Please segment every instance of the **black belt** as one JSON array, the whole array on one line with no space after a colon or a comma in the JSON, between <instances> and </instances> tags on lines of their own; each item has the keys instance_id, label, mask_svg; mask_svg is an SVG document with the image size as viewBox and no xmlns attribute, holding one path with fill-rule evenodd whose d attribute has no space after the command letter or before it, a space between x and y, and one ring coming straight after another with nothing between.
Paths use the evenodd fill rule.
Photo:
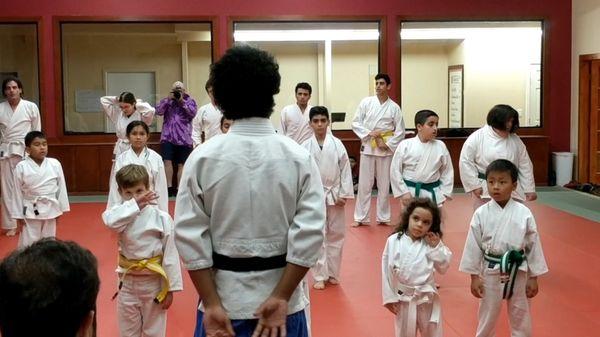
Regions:
<instances>
[{"instance_id":1,"label":"black belt","mask_svg":"<svg viewBox=\"0 0 600 337\"><path fill-rule=\"evenodd\" d=\"M213 268L216 269L240 272L260 271L276 269L285 267L287 263L286 256L287 254L278 255L264 258L260 257L250 257L234 258L213 252L212 259L213 257Z\"/></svg>"}]
</instances>

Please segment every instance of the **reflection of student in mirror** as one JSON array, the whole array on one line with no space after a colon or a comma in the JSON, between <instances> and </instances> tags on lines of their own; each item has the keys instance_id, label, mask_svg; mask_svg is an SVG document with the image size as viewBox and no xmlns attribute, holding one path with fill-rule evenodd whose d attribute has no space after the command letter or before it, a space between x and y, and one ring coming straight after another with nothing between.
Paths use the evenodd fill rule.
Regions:
<instances>
[{"instance_id":1,"label":"reflection of student in mirror","mask_svg":"<svg viewBox=\"0 0 600 337\"><path fill-rule=\"evenodd\" d=\"M148 125L152 125L155 109L148 103L135 98L134 94L130 92L123 92L118 96L107 96L101 97L100 102L106 114L114 125L118 139L113 152L113 159L130 148L130 144L126 132L127 125L133 121L140 120L144 122Z\"/></svg>"},{"instance_id":2,"label":"reflection of student in mirror","mask_svg":"<svg viewBox=\"0 0 600 337\"><path fill-rule=\"evenodd\" d=\"M500 104L493 107L487 115L487 124L470 135L465 142L462 148L459 162L460 176L466 193L472 194L474 210L491 199L487 189L485 171L488 165L496 159L507 159L517 166L519 172L517 189L511 194L513 198L521 201L525 200L530 201L537 199L532 163L524 143L516 133L519 126L519 116L517 111L509 105Z\"/></svg>"}]
</instances>

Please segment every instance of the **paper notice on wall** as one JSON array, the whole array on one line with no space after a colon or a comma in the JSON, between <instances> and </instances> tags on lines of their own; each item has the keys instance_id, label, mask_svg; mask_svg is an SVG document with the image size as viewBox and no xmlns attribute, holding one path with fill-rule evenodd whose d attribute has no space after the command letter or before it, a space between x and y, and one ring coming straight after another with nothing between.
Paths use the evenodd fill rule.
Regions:
<instances>
[{"instance_id":1,"label":"paper notice on wall","mask_svg":"<svg viewBox=\"0 0 600 337\"><path fill-rule=\"evenodd\" d=\"M462 128L463 97L463 69L450 69L449 72L449 128Z\"/></svg>"},{"instance_id":2,"label":"paper notice on wall","mask_svg":"<svg viewBox=\"0 0 600 337\"><path fill-rule=\"evenodd\" d=\"M100 102L100 98L105 95L103 90L91 90L84 89L80 90L75 90L75 111L79 113L93 113L102 112L102 106Z\"/></svg>"}]
</instances>

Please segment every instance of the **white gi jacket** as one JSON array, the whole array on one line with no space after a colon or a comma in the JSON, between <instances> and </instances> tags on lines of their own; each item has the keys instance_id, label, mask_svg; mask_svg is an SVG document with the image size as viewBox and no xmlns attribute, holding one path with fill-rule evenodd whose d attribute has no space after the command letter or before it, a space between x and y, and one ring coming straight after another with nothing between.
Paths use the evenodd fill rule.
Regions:
<instances>
[{"instance_id":1,"label":"white gi jacket","mask_svg":"<svg viewBox=\"0 0 600 337\"><path fill-rule=\"evenodd\" d=\"M454 174L452 162L446 146L441 140L434 139L424 143L420 140L418 136L412 138L403 140L395 151L391 165L390 179L394 197L397 198L409 192L414 196L416 188L407 186L404 179L415 182L428 183L432 183L440 180L441 186L433 188L436 195L437 204L441 204L447 197L451 197L454 183ZM427 197L431 198L431 193L421 188L420 197Z\"/></svg>"},{"instance_id":2,"label":"white gi jacket","mask_svg":"<svg viewBox=\"0 0 600 337\"><path fill-rule=\"evenodd\" d=\"M13 209L9 210L13 219L35 219L44 220L57 218L65 212L69 211L70 209L65 180L62 167L59 161L53 158L45 158L40 166L31 157L27 157L17 164L14 177L15 181L15 191L13 191L17 209ZM34 214L37 209L38 215Z\"/></svg>"},{"instance_id":3,"label":"white gi jacket","mask_svg":"<svg viewBox=\"0 0 600 337\"><path fill-rule=\"evenodd\" d=\"M392 156L400 142L405 136L405 127L400 107L390 97L381 105L377 96L371 96L363 99L358 105L355 116L352 123L352 129L357 136L361 139L361 154L379 156ZM394 134L387 140L386 144L391 150L382 150L377 147L373 148L371 144L372 137L368 136L371 131L383 131L381 132L393 131Z\"/></svg>"},{"instance_id":4,"label":"white gi jacket","mask_svg":"<svg viewBox=\"0 0 600 337\"><path fill-rule=\"evenodd\" d=\"M313 134L313 130L310 126L309 113L312 106L308 104L303 113L297 104L286 105L282 110L280 116L281 130L282 134L295 140L299 144L301 144L310 138Z\"/></svg>"},{"instance_id":5,"label":"white gi jacket","mask_svg":"<svg viewBox=\"0 0 600 337\"><path fill-rule=\"evenodd\" d=\"M197 114L192 121L192 138L194 147L202 144L201 135L203 131L205 134L205 141L207 141L211 138L222 133L220 123L223 115L219 109L211 103L209 103L200 107Z\"/></svg>"},{"instance_id":6,"label":"white gi jacket","mask_svg":"<svg viewBox=\"0 0 600 337\"><path fill-rule=\"evenodd\" d=\"M434 270L442 274L446 272L449 267L450 260L452 255L451 251L444 245L442 241L435 247L430 246L422 239L413 241L408 235L399 235L396 233L388 237L382 256L382 288L383 304L399 302L402 295L398 294L398 283L412 287L416 287L428 284L435 286L433 274Z\"/></svg>"},{"instance_id":7,"label":"white gi jacket","mask_svg":"<svg viewBox=\"0 0 600 337\"><path fill-rule=\"evenodd\" d=\"M431 316L424 319L441 325L441 307L433 275L435 270L442 274L447 271L452 254L442 241L435 247L429 246L424 239L413 240L407 235L400 235L396 233L388 237L382 256L382 290L383 304L399 302L404 302L408 305L403 307L406 312L399 313L396 321L396 337L415 336L419 305L427 305L431 307ZM403 317L398 321L398 316Z\"/></svg>"},{"instance_id":8,"label":"white gi jacket","mask_svg":"<svg viewBox=\"0 0 600 337\"><path fill-rule=\"evenodd\" d=\"M168 213L168 189L164 163L161 156L153 150L146 147L139 156L131 149L124 152L116 158L114 166L114 174L123 167L130 164L135 164L144 166L149 174L149 181L150 189L157 193L159 197L156 201L159 209ZM107 210L123 202L118 191L118 186L114 175L110 180Z\"/></svg>"},{"instance_id":9,"label":"white gi jacket","mask_svg":"<svg viewBox=\"0 0 600 337\"><path fill-rule=\"evenodd\" d=\"M478 188L483 188L482 198L490 198L487 188L487 184L485 180L478 178L478 173L485 173L488 165L493 161L497 159L505 159L510 161L518 167L519 175L517 189L513 192L512 197L521 200L525 199L524 193L531 193L535 192L535 184L533 172L533 166L524 144L518 135L512 133L506 138L501 137L495 132L491 126L486 125L469 135L461 150L459 165L461 181L466 192L470 192Z\"/></svg>"},{"instance_id":10,"label":"white gi jacket","mask_svg":"<svg viewBox=\"0 0 600 337\"><path fill-rule=\"evenodd\" d=\"M319 169L321 180L323 184L326 202L327 205L334 205L337 199L341 198L352 199L354 198L353 184L350 165L346 150L342 142L331 134L327 133L321 149L315 136L314 135L304 142L302 146L307 149L315 161Z\"/></svg>"},{"instance_id":11,"label":"white gi jacket","mask_svg":"<svg viewBox=\"0 0 600 337\"><path fill-rule=\"evenodd\" d=\"M119 253L131 260L148 259L162 254L162 266L168 277L170 285L169 291L178 291L183 289L181 271L178 253L174 243L173 230L173 223L169 214L160 210L154 206L149 205L140 210L134 198L103 212L102 217L105 224L108 228L118 233ZM140 270L130 270L127 274L156 275L152 271L145 269ZM124 270L119 266L116 271L121 274Z\"/></svg>"},{"instance_id":12,"label":"white gi jacket","mask_svg":"<svg viewBox=\"0 0 600 337\"><path fill-rule=\"evenodd\" d=\"M100 100L106 114L115 125L116 133L118 139L113 152L115 158L122 153L130 148L129 140L127 138L126 131L127 125L133 121L141 120L149 126L152 124L155 110L150 104L138 99L135 107L135 111L128 117L124 115L119 105L118 98L114 96L103 96Z\"/></svg>"},{"instance_id":13,"label":"white gi jacket","mask_svg":"<svg viewBox=\"0 0 600 337\"><path fill-rule=\"evenodd\" d=\"M186 162L178 191L175 212L175 224L176 244L185 266L189 270L207 269L213 266L212 252L236 258L253 257L269 257L285 254L287 262L309 268L316 262L323 239L325 216L324 194L318 168L308 152L289 138L276 134L271 122L265 118L249 118L235 121L228 133L218 136L194 150ZM214 278L218 294L230 319L254 319L254 313L261 303L267 299L282 276L284 268L250 272L236 272L224 270L215 270ZM303 310L308 303L301 286L298 286L289 300L288 315Z\"/></svg>"},{"instance_id":14,"label":"white gi jacket","mask_svg":"<svg viewBox=\"0 0 600 337\"><path fill-rule=\"evenodd\" d=\"M4 158L13 155L17 155L23 157L25 152L25 147L24 138L27 133L31 131L41 131L41 120L39 110L35 103L21 99L14 112L7 101L0 103L0 158Z\"/></svg>"},{"instance_id":15,"label":"white gi jacket","mask_svg":"<svg viewBox=\"0 0 600 337\"><path fill-rule=\"evenodd\" d=\"M510 250L524 250L526 258L518 269L529 273L529 276L538 276L549 271L545 260L534 217L529 208L517 201L510 199L503 209L493 199L477 209L473 215L459 268L460 271L470 274L481 274L487 264L484 260L484 253L496 255L501 255ZM494 269L499 269L499 264L495 264Z\"/></svg>"}]
</instances>

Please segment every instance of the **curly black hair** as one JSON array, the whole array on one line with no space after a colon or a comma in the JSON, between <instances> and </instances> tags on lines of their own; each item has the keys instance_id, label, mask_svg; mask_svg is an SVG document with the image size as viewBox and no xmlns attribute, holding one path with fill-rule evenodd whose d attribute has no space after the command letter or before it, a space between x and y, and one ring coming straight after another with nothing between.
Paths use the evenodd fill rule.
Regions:
<instances>
[{"instance_id":1,"label":"curly black hair","mask_svg":"<svg viewBox=\"0 0 600 337\"><path fill-rule=\"evenodd\" d=\"M213 94L215 102L227 119L235 120L245 118L256 117L269 118L273 111L274 103L274 95L279 93L281 78L279 72L279 67L273 56L266 52L247 45L241 45L229 49L222 58L211 66L210 73L210 79L213 89Z\"/></svg>"},{"instance_id":2,"label":"curly black hair","mask_svg":"<svg viewBox=\"0 0 600 337\"><path fill-rule=\"evenodd\" d=\"M444 235L441 230L441 214L439 209L436 204L433 203L433 201L427 198L414 198L404 209L399 222L394 231L395 233L399 233L401 235L407 233L409 224L409 220L411 215L416 208L422 208L427 210L431 213L432 217L432 221L431 226L429 231L438 234L440 238Z\"/></svg>"}]
</instances>

